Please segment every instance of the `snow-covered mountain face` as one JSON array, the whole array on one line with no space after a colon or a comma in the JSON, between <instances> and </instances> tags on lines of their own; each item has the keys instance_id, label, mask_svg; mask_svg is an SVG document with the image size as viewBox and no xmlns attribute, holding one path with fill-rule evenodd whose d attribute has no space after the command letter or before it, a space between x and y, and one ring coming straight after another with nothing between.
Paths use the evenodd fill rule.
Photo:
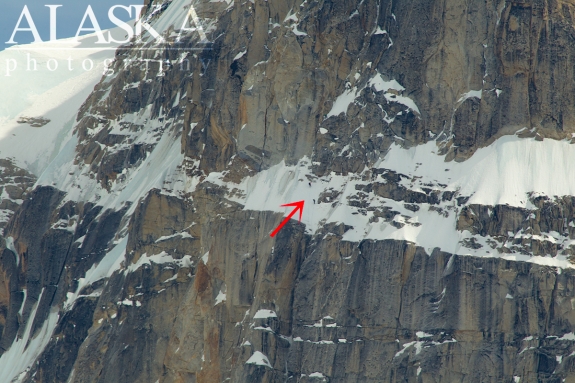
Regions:
<instances>
[{"instance_id":1,"label":"snow-covered mountain face","mask_svg":"<svg viewBox=\"0 0 575 383\"><path fill-rule=\"evenodd\" d=\"M159 34L147 33L115 51L70 49L66 54L34 44L0 52L0 66L10 59L36 59L41 69L50 60L94 61L95 69L30 73L22 69L0 78L0 228L0 382L328 382L502 382L567 381L575 376L574 310L575 172L575 82L572 75L574 5L569 3L484 1L298 1L173 0L148 2L143 19ZM292 219L276 236L269 236L290 210L279 205L305 200L301 224Z\"/></svg>"}]
</instances>

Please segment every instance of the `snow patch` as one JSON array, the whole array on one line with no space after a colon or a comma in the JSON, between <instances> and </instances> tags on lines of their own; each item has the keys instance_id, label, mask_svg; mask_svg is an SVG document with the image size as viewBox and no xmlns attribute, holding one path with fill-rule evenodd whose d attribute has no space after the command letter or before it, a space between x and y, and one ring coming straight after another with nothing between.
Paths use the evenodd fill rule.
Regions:
<instances>
[{"instance_id":1,"label":"snow patch","mask_svg":"<svg viewBox=\"0 0 575 383\"><path fill-rule=\"evenodd\" d=\"M225 293L220 290L220 291L217 297L216 298L214 306L215 306L225 301L226 301L226 293Z\"/></svg>"},{"instance_id":2,"label":"snow patch","mask_svg":"<svg viewBox=\"0 0 575 383\"><path fill-rule=\"evenodd\" d=\"M273 318L277 317L277 314L273 311L271 310L259 309L254 316L254 319L262 319Z\"/></svg>"},{"instance_id":3,"label":"snow patch","mask_svg":"<svg viewBox=\"0 0 575 383\"><path fill-rule=\"evenodd\" d=\"M355 87L348 89L338 96L334 102L332 108L325 118L327 118L340 115L342 113L347 113L347 110L352 103L358 98L363 90L367 87L373 87L376 92L385 92L384 96L388 102L393 102L401 104L405 106L414 112L420 114L419 109L414 101L409 97L401 95L405 88L395 80L384 80L381 74L378 73L362 88Z\"/></svg>"},{"instance_id":4,"label":"snow patch","mask_svg":"<svg viewBox=\"0 0 575 383\"><path fill-rule=\"evenodd\" d=\"M255 351L253 355L249 358L246 364L251 364L259 366L264 366L270 368L272 368L268 358L262 353L258 351Z\"/></svg>"},{"instance_id":5,"label":"snow patch","mask_svg":"<svg viewBox=\"0 0 575 383\"><path fill-rule=\"evenodd\" d=\"M22 338L17 337L10 347L0 358L0 382L22 383L26 373L44 350L48 344L57 325L59 317L59 312L52 310L35 337L31 338L31 332L39 303L44 293L44 288L39 297L37 302L34 306L26 325Z\"/></svg>"},{"instance_id":6,"label":"snow patch","mask_svg":"<svg viewBox=\"0 0 575 383\"><path fill-rule=\"evenodd\" d=\"M558 338L558 340L573 341L575 341L575 334L572 332L571 332L563 335L562 337Z\"/></svg>"},{"instance_id":7,"label":"snow patch","mask_svg":"<svg viewBox=\"0 0 575 383\"><path fill-rule=\"evenodd\" d=\"M205 266L206 265L207 265L209 258L209 251L207 252L203 255L201 259Z\"/></svg>"},{"instance_id":8,"label":"snow patch","mask_svg":"<svg viewBox=\"0 0 575 383\"><path fill-rule=\"evenodd\" d=\"M417 333L416 331L416 336L419 338L428 338L434 336L431 334L429 334L422 331L418 331Z\"/></svg>"},{"instance_id":9,"label":"snow patch","mask_svg":"<svg viewBox=\"0 0 575 383\"><path fill-rule=\"evenodd\" d=\"M233 61L239 60L241 58L247 53L247 50L243 50L245 51L240 52L234 57Z\"/></svg>"},{"instance_id":10,"label":"snow patch","mask_svg":"<svg viewBox=\"0 0 575 383\"><path fill-rule=\"evenodd\" d=\"M15 256L16 263L17 267L19 264L19 255L15 248L14 244L14 240L12 236L9 236L5 238L6 246L6 248L12 252Z\"/></svg>"},{"instance_id":11,"label":"snow patch","mask_svg":"<svg viewBox=\"0 0 575 383\"><path fill-rule=\"evenodd\" d=\"M458 103L461 103L470 98L474 98L481 99L482 97L482 90L471 90L461 95L462 96L458 99Z\"/></svg>"},{"instance_id":12,"label":"snow patch","mask_svg":"<svg viewBox=\"0 0 575 383\"><path fill-rule=\"evenodd\" d=\"M387 31L382 29L381 28L379 25L373 34L374 35L387 34Z\"/></svg>"},{"instance_id":13,"label":"snow patch","mask_svg":"<svg viewBox=\"0 0 575 383\"><path fill-rule=\"evenodd\" d=\"M354 88L347 90L339 96L336 99L333 104L332 108L328 114L327 113L327 118L340 115L342 113L347 113L347 110L350 104L354 102L359 95L361 90L358 90L356 86Z\"/></svg>"},{"instance_id":14,"label":"snow patch","mask_svg":"<svg viewBox=\"0 0 575 383\"><path fill-rule=\"evenodd\" d=\"M173 258L173 257L164 251L159 254L148 256L147 254L143 254L136 263L131 264L126 268L125 272L128 273L133 272L137 270L141 267L145 265L151 265L151 263L157 264L172 263L176 264L180 267L192 267L191 255L187 255L180 259Z\"/></svg>"},{"instance_id":15,"label":"snow patch","mask_svg":"<svg viewBox=\"0 0 575 383\"><path fill-rule=\"evenodd\" d=\"M75 292L68 292L66 301L65 301L63 306L65 311L71 310L77 299L82 297L79 293L87 286L89 286L95 282L104 278L108 278L117 270L121 269L122 262L125 258L125 254L128 238L127 236L116 242L118 243L110 250L98 264L94 264L86 273L84 277L78 280L78 285Z\"/></svg>"}]
</instances>

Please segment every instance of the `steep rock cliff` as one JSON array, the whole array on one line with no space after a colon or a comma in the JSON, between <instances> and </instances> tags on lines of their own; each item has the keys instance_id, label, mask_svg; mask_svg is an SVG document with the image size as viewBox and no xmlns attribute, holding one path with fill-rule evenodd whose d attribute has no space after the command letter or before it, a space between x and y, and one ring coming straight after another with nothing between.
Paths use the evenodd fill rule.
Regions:
<instances>
[{"instance_id":1,"label":"steep rock cliff","mask_svg":"<svg viewBox=\"0 0 575 383\"><path fill-rule=\"evenodd\" d=\"M17 158L2 160L3 211L7 211L0 260L0 379L9 382L318 382L554 382L575 380L574 275L571 259L575 237L572 132L575 82L569 69L574 43L571 2L443 1L240 1L175 0L146 3L145 20L165 38L162 42L145 35L120 48L113 63L79 109L74 123L61 125L57 150L41 170ZM281 204L303 199L306 203L302 222L292 221L273 239L269 234L283 219Z\"/></svg>"}]
</instances>

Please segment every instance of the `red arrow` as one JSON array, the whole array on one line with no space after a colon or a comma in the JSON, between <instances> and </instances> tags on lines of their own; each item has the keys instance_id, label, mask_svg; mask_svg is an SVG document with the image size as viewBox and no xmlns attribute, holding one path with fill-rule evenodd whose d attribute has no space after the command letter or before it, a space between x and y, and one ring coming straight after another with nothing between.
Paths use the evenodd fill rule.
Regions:
<instances>
[{"instance_id":1,"label":"red arrow","mask_svg":"<svg viewBox=\"0 0 575 383\"><path fill-rule=\"evenodd\" d=\"M299 222L301 222L302 215L305 201L302 200L302 201L286 204L280 206L285 207L295 207L295 208L269 236L274 237L296 213L299 209Z\"/></svg>"}]
</instances>

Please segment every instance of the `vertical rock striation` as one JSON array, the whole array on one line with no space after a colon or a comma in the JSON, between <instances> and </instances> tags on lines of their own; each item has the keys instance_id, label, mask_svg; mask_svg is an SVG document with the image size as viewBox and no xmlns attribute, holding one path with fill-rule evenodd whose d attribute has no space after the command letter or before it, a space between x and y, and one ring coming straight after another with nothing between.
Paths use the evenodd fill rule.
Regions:
<instances>
[{"instance_id":1,"label":"vertical rock striation","mask_svg":"<svg viewBox=\"0 0 575 383\"><path fill-rule=\"evenodd\" d=\"M143 382L176 383L225 382L566 382L575 380L575 273L570 262L575 238L572 195L541 194L536 180L524 191L504 178L494 194L511 190L519 203L486 203L481 194L438 174L458 169L502 142L536 146L567 157L575 127L575 82L571 68L575 51L573 28L575 5L567 1L373 1L343 0L295 1L174 0L146 2L145 18L167 41L136 39L117 50L115 62L79 110L73 134L74 153L63 150L39 180L7 159L0 160L0 228L5 226L0 250L0 379L28 382ZM307 199L304 223L292 221L273 239L268 235L284 218L277 206L297 197ZM201 28L182 30L182 21L193 9ZM408 151L414 171L401 172L398 151ZM414 160L420 148L432 148L425 163Z\"/></svg>"}]
</instances>

